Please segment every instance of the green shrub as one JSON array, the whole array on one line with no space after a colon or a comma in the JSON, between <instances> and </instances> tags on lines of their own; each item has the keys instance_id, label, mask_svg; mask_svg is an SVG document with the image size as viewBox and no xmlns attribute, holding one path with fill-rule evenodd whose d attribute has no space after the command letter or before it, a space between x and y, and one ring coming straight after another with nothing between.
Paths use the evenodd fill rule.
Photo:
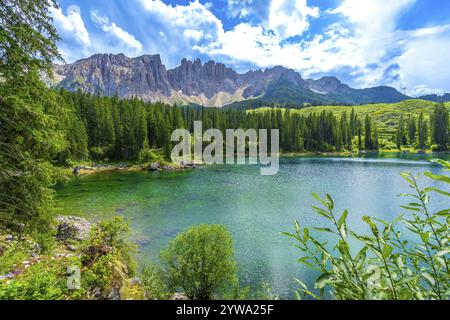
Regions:
<instances>
[{"instance_id":1,"label":"green shrub","mask_svg":"<svg viewBox=\"0 0 450 320\"><path fill-rule=\"evenodd\" d=\"M107 157L111 147L103 147L97 146L95 147L91 147L89 151L90 154L92 159L99 161L102 160L108 160Z\"/></svg>"},{"instance_id":2,"label":"green shrub","mask_svg":"<svg viewBox=\"0 0 450 320\"><path fill-rule=\"evenodd\" d=\"M111 220L103 221L93 226L90 237L83 245L83 251L86 253L94 247L98 248L101 252L102 247L110 247L113 253L120 261L126 265L129 275L134 275L136 271L136 262L134 258L137 248L137 246L130 241L129 238L130 229L124 218L119 216L114 218ZM96 258L94 257L89 257L85 255L86 259Z\"/></svg>"},{"instance_id":3,"label":"green shrub","mask_svg":"<svg viewBox=\"0 0 450 320\"><path fill-rule=\"evenodd\" d=\"M81 260L83 265L82 274L82 286L87 293L88 299L108 299L113 294L119 293L124 285L128 283L128 278L132 276L136 273L136 262L134 258L136 247L129 239L129 227L123 217L114 217L113 219L97 223L92 227L90 237L82 245L81 249L82 255Z\"/></svg>"},{"instance_id":4,"label":"green shrub","mask_svg":"<svg viewBox=\"0 0 450 320\"><path fill-rule=\"evenodd\" d=\"M221 296L228 290L230 286L236 283L236 263L234 259L234 253L232 239L229 233L223 226L215 225L202 225L192 227L178 235L161 254L161 258L170 288L182 288L190 299L197 300L206 300Z\"/></svg>"},{"instance_id":5,"label":"green shrub","mask_svg":"<svg viewBox=\"0 0 450 320\"><path fill-rule=\"evenodd\" d=\"M433 188L420 189L417 182L418 176L407 173L402 175L414 193L403 195L413 199L408 205L401 207L409 213L398 217L393 223L365 216L363 220L371 230L371 235L360 235L348 229L347 220L348 212L344 211L341 216L335 216L333 199L328 194L324 200L314 195L321 207L313 207L314 211L326 220L327 224L320 228L315 228L315 231L334 235L336 241L331 244L322 242L314 236L309 228L302 228L297 221L295 234L285 233L296 240L297 246L303 253L300 262L321 273L314 286L319 292L313 292L302 281L297 280L301 287L297 293L298 299L308 296L318 299L325 298L325 288L330 288L331 297L341 300L382 299L388 300L435 299L442 300L450 298L450 283L449 260L450 250L449 233L450 209L446 208L437 212L430 211L429 202L432 193L438 193L445 196L450 196L449 192ZM435 175L431 173L424 173L428 178L450 184L450 177L445 175ZM349 240L350 235L363 246L356 254L352 252ZM397 226L400 222L409 232L409 242ZM450 162L437 161L449 170Z\"/></svg>"},{"instance_id":6,"label":"green shrub","mask_svg":"<svg viewBox=\"0 0 450 320\"><path fill-rule=\"evenodd\" d=\"M431 151L436 152L444 151L441 145L437 144L435 144L431 146Z\"/></svg>"},{"instance_id":7,"label":"green shrub","mask_svg":"<svg viewBox=\"0 0 450 320\"><path fill-rule=\"evenodd\" d=\"M165 158L162 152L159 151L154 149L144 149L140 151L138 158L139 163L154 163L158 162L161 163L165 162Z\"/></svg>"},{"instance_id":8,"label":"green shrub","mask_svg":"<svg viewBox=\"0 0 450 320\"><path fill-rule=\"evenodd\" d=\"M113 290L120 291L122 287L126 282L128 276L126 268L113 254L107 254L100 257L89 267L83 270L82 275L82 285L88 293L88 299L108 299L113 291Z\"/></svg>"},{"instance_id":9,"label":"green shrub","mask_svg":"<svg viewBox=\"0 0 450 320\"><path fill-rule=\"evenodd\" d=\"M380 149L385 150L396 150L397 148L396 144L395 143L385 139L380 139L379 141L379 145Z\"/></svg>"},{"instance_id":10,"label":"green shrub","mask_svg":"<svg viewBox=\"0 0 450 320\"><path fill-rule=\"evenodd\" d=\"M152 300L164 300L169 298L168 289L166 284L164 280L163 271L162 269L155 265L147 265L142 271L141 276L142 286L144 290L146 298Z\"/></svg>"},{"instance_id":11,"label":"green shrub","mask_svg":"<svg viewBox=\"0 0 450 320\"><path fill-rule=\"evenodd\" d=\"M4 253L0 255L0 275L3 275L13 271L17 266L21 265L22 261L26 260L30 255L32 251L31 245L26 242L14 242L9 246L4 249Z\"/></svg>"},{"instance_id":12,"label":"green shrub","mask_svg":"<svg viewBox=\"0 0 450 320\"><path fill-rule=\"evenodd\" d=\"M67 278L68 280L67 269L70 266L77 265L77 261L73 259L51 260L45 260L32 265L14 278L8 282L0 282L0 300L64 300L70 298L71 294L67 287Z\"/></svg>"}]
</instances>

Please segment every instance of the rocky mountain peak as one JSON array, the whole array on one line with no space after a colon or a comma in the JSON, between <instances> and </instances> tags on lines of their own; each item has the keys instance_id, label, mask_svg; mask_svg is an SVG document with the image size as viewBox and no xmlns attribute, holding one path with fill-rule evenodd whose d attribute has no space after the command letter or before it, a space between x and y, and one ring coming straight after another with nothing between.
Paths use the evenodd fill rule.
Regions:
<instances>
[{"instance_id":1,"label":"rocky mountain peak","mask_svg":"<svg viewBox=\"0 0 450 320\"><path fill-rule=\"evenodd\" d=\"M268 98L270 102L285 101L301 104L308 102L317 103L326 103L335 102L339 103L388 102L395 102L400 101L406 97L394 89L381 87L360 90L352 89L335 77L326 77L316 80L304 80L300 74L294 70L279 66L240 74L222 64L212 60L202 64L200 59L193 60L183 59L180 65L168 71L162 62L160 54L152 55L145 55L133 58L129 58L122 54L97 54L71 64L54 66L57 86L72 91L80 89L84 92L109 96L118 95L123 98L128 98L136 96L147 101L161 101L169 103L194 103L199 105L221 107L232 103L250 99L263 99Z\"/></svg>"},{"instance_id":2,"label":"rocky mountain peak","mask_svg":"<svg viewBox=\"0 0 450 320\"><path fill-rule=\"evenodd\" d=\"M311 80L313 79L308 80L308 84L310 89L316 92L325 94L336 93L351 88L345 84L342 83L337 77L331 76L326 76L316 80Z\"/></svg>"},{"instance_id":3,"label":"rocky mountain peak","mask_svg":"<svg viewBox=\"0 0 450 320\"><path fill-rule=\"evenodd\" d=\"M183 59L180 66L167 72L169 81L173 89L189 96L204 94L206 97L211 98L219 92L223 91L229 93L233 93L237 90L239 86L236 82L238 77L238 74L223 64L212 61L209 61L203 65L199 59L192 61L185 59Z\"/></svg>"}]
</instances>

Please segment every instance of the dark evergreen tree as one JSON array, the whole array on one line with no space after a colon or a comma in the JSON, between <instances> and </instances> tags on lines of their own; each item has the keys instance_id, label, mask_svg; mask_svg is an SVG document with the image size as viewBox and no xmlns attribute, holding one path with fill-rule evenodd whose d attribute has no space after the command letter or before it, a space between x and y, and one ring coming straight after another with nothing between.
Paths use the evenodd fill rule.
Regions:
<instances>
[{"instance_id":1,"label":"dark evergreen tree","mask_svg":"<svg viewBox=\"0 0 450 320\"><path fill-rule=\"evenodd\" d=\"M411 115L410 115L407 122L407 127L408 135L409 145L413 146L416 140L416 135L417 131L416 122L415 118Z\"/></svg>"},{"instance_id":2,"label":"dark evergreen tree","mask_svg":"<svg viewBox=\"0 0 450 320\"><path fill-rule=\"evenodd\" d=\"M364 124L365 134L364 136L365 140L365 149L368 150L373 150L374 148L373 138L372 127L372 123L369 115L367 114L365 118Z\"/></svg>"},{"instance_id":3,"label":"dark evergreen tree","mask_svg":"<svg viewBox=\"0 0 450 320\"><path fill-rule=\"evenodd\" d=\"M448 150L449 140L449 114L448 110L443 103L436 105L433 115L431 123L432 129L432 144L436 145L436 151L444 151Z\"/></svg>"},{"instance_id":4,"label":"dark evergreen tree","mask_svg":"<svg viewBox=\"0 0 450 320\"><path fill-rule=\"evenodd\" d=\"M50 6L56 7L56 1L36 0L20 1L0 0L0 121L1 125L0 136L0 229L21 235L27 234L44 244L50 239L49 233L54 213L52 202L53 192L50 188L54 182L55 171L52 167L52 162L67 146L63 133L56 122L58 113L56 99L56 93L48 89L41 80L41 74L46 73L50 77L53 63L59 56L56 45L58 37L49 15Z\"/></svg>"},{"instance_id":5,"label":"dark evergreen tree","mask_svg":"<svg viewBox=\"0 0 450 320\"><path fill-rule=\"evenodd\" d=\"M427 123L424 118L424 116L423 112L419 114L418 124L417 145L419 149L426 149L428 146L429 135L428 131L429 131Z\"/></svg>"},{"instance_id":6,"label":"dark evergreen tree","mask_svg":"<svg viewBox=\"0 0 450 320\"><path fill-rule=\"evenodd\" d=\"M404 119L402 114L399 119L396 135L396 144L398 149L402 149L401 148L405 141L405 132Z\"/></svg>"}]
</instances>

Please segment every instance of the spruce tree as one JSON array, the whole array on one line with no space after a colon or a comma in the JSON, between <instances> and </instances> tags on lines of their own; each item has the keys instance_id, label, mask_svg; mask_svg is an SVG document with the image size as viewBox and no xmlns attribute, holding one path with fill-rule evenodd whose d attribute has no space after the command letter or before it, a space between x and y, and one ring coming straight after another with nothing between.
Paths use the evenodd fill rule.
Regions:
<instances>
[{"instance_id":1,"label":"spruce tree","mask_svg":"<svg viewBox=\"0 0 450 320\"><path fill-rule=\"evenodd\" d=\"M416 139L416 135L417 131L415 118L411 115L410 115L407 123L408 133L409 145L414 145Z\"/></svg>"},{"instance_id":2,"label":"spruce tree","mask_svg":"<svg viewBox=\"0 0 450 320\"><path fill-rule=\"evenodd\" d=\"M368 114L367 114L365 118L364 126L365 130L365 136L364 134L365 140L365 149L368 150L373 150L374 145L373 142L372 129L372 125L371 120Z\"/></svg>"},{"instance_id":3,"label":"spruce tree","mask_svg":"<svg viewBox=\"0 0 450 320\"><path fill-rule=\"evenodd\" d=\"M396 135L396 144L398 149L400 150L404 142L405 133L404 132L404 119L402 114L399 119Z\"/></svg>"},{"instance_id":4,"label":"spruce tree","mask_svg":"<svg viewBox=\"0 0 450 320\"><path fill-rule=\"evenodd\" d=\"M43 0L14 1L10 0L0 0L0 7L0 118L2 127L0 131L0 229L21 235L29 234L43 244L47 244L54 211L52 203L53 195L52 186L55 174L51 162L65 148L64 133L59 130L56 119L57 110L56 93L48 89L41 80L41 73L51 76L52 62L60 57L56 45L58 37L49 15L49 6L56 6L56 2Z\"/></svg>"},{"instance_id":5,"label":"spruce tree","mask_svg":"<svg viewBox=\"0 0 450 320\"><path fill-rule=\"evenodd\" d=\"M419 149L423 150L427 148L428 144L428 126L426 121L425 121L423 112L421 112L419 116L418 123L418 124L417 145Z\"/></svg>"},{"instance_id":6,"label":"spruce tree","mask_svg":"<svg viewBox=\"0 0 450 320\"><path fill-rule=\"evenodd\" d=\"M435 107L432 119L432 138L433 144L437 146L437 151L447 151L449 143L449 114L448 110L442 102Z\"/></svg>"}]
</instances>

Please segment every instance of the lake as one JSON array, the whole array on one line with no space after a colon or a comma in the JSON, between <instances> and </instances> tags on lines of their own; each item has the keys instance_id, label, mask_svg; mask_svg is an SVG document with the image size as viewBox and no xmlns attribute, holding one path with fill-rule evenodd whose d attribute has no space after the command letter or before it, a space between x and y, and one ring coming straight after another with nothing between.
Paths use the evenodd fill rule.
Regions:
<instances>
[{"instance_id":1,"label":"lake","mask_svg":"<svg viewBox=\"0 0 450 320\"><path fill-rule=\"evenodd\" d=\"M303 226L324 226L324 220L312 211L311 204L315 204L310 193L329 194L334 198L338 212L349 209L349 226L360 233L368 230L361 220L362 216L369 215L388 220L392 220L405 211L399 205L409 203L408 199L397 196L410 190L399 174L406 171L417 172L431 171L435 173L444 172L439 166L429 163L426 156L406 156L402 158L333 158L313 157L281 158L279 174L272 176L260 176L259 166L209 166L186 172L132 173L121 173L94 175L74 178L64 185L58 185L56 189L62 212L68 215L78 215L94 221L118 215L125 216L133 231L133 238L140 244L139 263L157 262L159 253L176 234L190 226L204 223L225 225L231 231L234 241L236 258L239 265L240 279L243 285L249 285L254 292L264 282L273 287L273 293L285 298L292 298L296 288L295 277L313 285L317 274L296 263L301 254L294 246L293 241L280 233L294 230L294 221L298 219ZM437 195L432 197L432 206L438 209L448 207L448 199ZM423 177L420 184L428 186L443 186Z\"/></svg>"}]
</instances>

